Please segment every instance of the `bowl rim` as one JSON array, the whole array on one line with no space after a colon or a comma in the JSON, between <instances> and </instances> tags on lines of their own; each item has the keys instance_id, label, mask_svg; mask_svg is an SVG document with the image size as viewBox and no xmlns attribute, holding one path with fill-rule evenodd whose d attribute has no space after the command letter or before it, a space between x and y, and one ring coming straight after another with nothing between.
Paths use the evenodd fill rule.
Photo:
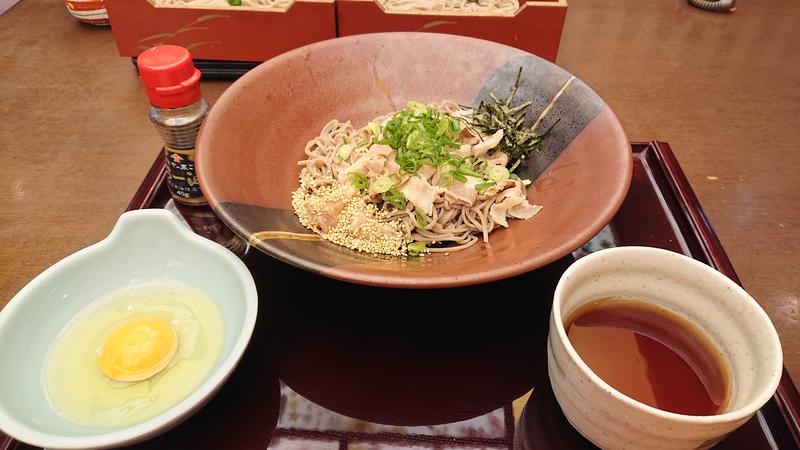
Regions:
<instances>
[{"instance_id":1,"label":"bowl rim","mask_svg":"<svg viewBox=\"0 0 800 450\"><path fill-rule=\"evenodd\" d=\"M87 259L99 257L114 246L117 241L124 238L126 228L139 222L158 222L162 228L180 236L188 247L198 247L206 249L223 265L227 265L237 276L244 290L245 309L241 331L232 348L215 371L210 373L204 382L182 400L156 416L134 425L122 429L83 436L74 436L49 433L35 429L17 420L0 404L0 428L9 435L25 443L55 450L63 449L104 448L134 443L154 436L183 421L212 397L232 373L248 345L255 326L258 308L256 285L251 274L243 262L226 248L194 233L170 211L153 210L135 210L123 213L107 237L64 258L42 272L15 294L0 314L0 329L14 327L14 319L31 298L32 294L46 286L52 275L73 269Z\"/></svg>"},{"instance_id":2,"label":"bowl rim","mask_svg":"<svg viewBox=\"0 0 800 450\"><path fill-rule=\"evenodd\" d=\"M602 389L610 393L614 399L645 414L680 423L706 425L732 423L749 418L767 402L775 393L782 377L783 367L783 353L778 333L768 315L756 300L738 284L714 268L683 254L660 248L641 246L623 246L598 251L581 258L569 267L562 275L554 291L549 337L557 337L570 359L577 365L583 376ZM775 366L767 383L760 384L759 392L749 402L734 410L720 414L700 416L676 413L656 408L629 397L610 385L592 370L579 355L570 342L565 329L561 312L559 308L567 280L573 274L589 264L596 263L608 256L619 258L633 254L645 254L652 258L676 258L679 263L692 267L698 272L702 272L731 288L731 295L737 296L737 300L748 304L753 310L755 320L759 321L768 332L772 347L776 353Z\"/></svg>"},{"instance_id":3,"label":"bowl rim","mask_svg":"<svg viewBox=\"0 0 800 450\"><path fill-rule=\"evenodd\" d=\"M298 256L287 250L267 242L252 243L246 232L220 203L214 194L214 186L207 183L201 167L207 150L208 124L226 105L231 104L237 85L241 86L273 67L282 65L285 61L304 56L312 48L338 47L346 42L368 39L379 39L386 36L424 36L428 38L455 39L479 42L484 45L508 49L520 56L530 56L556 67L582 81L564 68L531 53L501 43L465 36L427 32L379 32L340 37L316 42L288 51L262 63L241 77L226 89L211 108L199 131L197 139L196 154L199 180L210 206L218 217L237 235L262 252L281 261L304 270L336 280L370 286L407 289L447 288L476 285L501 280L526 273L551 263L567 255L587 242L609 223L621 206L627 195L633 175L633 155L630 149L630 140L618 117L607 103L591 86L583 82L587 89L603 102L613 124L626 143L626 153L621 170L622 177L614 182L618 187L602 206L598 208L594 219L578 233L532 258L513 264L504 264L489 270L467 274L460 274L445 276L410 276L401 272L390 274L376 271L360 272L349 267L329 266ZM437 253L425 257L442 258L446 256Z\"/></svg>"}]
</instances>

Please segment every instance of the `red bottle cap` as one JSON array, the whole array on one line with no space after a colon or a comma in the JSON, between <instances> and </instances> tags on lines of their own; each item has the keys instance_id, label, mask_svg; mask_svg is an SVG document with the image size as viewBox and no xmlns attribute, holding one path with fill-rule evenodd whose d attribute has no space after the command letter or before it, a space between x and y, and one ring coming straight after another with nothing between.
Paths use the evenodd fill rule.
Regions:
<instances>
[{"instance_id":1,"label":"red bottle cap","mask_svg":"<svg viewBox=\"0 0 800 450\"><path fill-rule=\"evenodd\" d=\"M182 47L174 45L162 45L145 50L139 56L137 61L140 77L147 91L151 104L156 107L165 108L176 108L190 105L199 99L201 95L199 85L201 73L195 68L189 51Z\"/></svg>"}]
</instances>

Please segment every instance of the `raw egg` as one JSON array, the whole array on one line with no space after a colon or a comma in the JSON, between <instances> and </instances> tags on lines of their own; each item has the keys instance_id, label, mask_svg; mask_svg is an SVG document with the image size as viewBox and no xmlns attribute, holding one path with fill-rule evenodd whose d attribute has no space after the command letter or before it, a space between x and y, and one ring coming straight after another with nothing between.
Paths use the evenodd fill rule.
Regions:
<instances>
[{"instance_id":1,"label":"raw egg","mask_svg":"<svg viewBox=\"0 0 800 450\"><path fill-rule=\"evenodd\" d=\"M49 351L43 374L43 382L52 408L64 417L82 424L100 427L122 427L139 423L157 415L176 404L193 392L208 376L218 363L224 340L224 324L222 316L214 301L202 291L187 285L170 281L161 281L143 284L132 285L101 298L80 314L61 332Z\"/></svg>"},{"instance_id":2,"label":"raw egg","mask_svg":"<svg viewBox=\"0 0 800 450\"><path fill-rule=\"evenodd\" d=\"M98 350L98 364L103 373L113 379L121 381L139 381L149 378L164 369L176 353L178 344L177 332L173 326L165 320L155 317L140 317L127 321L115 329L103 342Z\"/></svg>"}]
</instances>

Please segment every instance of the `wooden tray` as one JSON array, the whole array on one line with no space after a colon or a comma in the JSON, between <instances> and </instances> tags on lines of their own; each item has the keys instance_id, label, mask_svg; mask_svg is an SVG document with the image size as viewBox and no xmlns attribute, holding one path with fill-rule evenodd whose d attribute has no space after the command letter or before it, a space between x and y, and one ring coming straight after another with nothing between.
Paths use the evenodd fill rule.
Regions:
<instances>
[{"instance_id":1,"label":"wooden tray","mask_svg":"<svg viewBox=\"0 0 800 450\"><path fill-rule=\"evenodd\" d=\"M547 377L545 347L552 291L561 273L571 262L591 251L618 245L645 245L671 249L710 264L734 280L739 280L667 143L633 143L634 172L630 193L615 218L600 234L574 254L537 271L508 280L475 287L433 291L388 290L347 284L318 277L251 251L206 208L175 208L164 185L163 158L160 153L128 208L167 208L181 214L195 231L238 252L254 274L259 288L259 317L253 339L235 374L202 410L176 428L134 448L170 449L439 450L593 448L564 419L552 394ZM716 449L800 449L800 397L786 371L774 397L745 425L730 435ZM0 433L0 450L32 448Z\"/></svg>"}]
</instances>

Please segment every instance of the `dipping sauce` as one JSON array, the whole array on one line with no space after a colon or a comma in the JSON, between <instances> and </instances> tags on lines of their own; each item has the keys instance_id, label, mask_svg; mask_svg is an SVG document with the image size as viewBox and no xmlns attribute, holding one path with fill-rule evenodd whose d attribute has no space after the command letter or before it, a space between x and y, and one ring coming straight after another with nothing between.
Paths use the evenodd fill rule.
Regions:
<instances>
[{"instance_id":1,"label":"dipping sauce","mask_svg":"<svg viewBox=\"0 0 800 450\"><path fill-rule=\"evenodd\" d=\"M43 381L52 408L68 419L82 424L99 427L123 427L144 421L159 414L179 402L191 393L205 380L216 364L221 352L224 335L223 318L214 301L201 291L190 286L170 281L128 286L96 301L64 328L49 351L43 373Z\"/></svg>"},{"instance_id":2,"label":"dipping sauce","mask_svg":"<svg viewBox=\"0 0 800 450\"><path fill-rule=\"evenodd\" d=\"M693 324L678 314L658 306L640 301L620 298L605 298L580 306L565 322L568 338L583 361L602 379L617 390L638 401L662 410L689 415L713 415L723 413L730 398L730 381L728 368L720 352L710 339Z\"/></svg>"}]
</instances>

